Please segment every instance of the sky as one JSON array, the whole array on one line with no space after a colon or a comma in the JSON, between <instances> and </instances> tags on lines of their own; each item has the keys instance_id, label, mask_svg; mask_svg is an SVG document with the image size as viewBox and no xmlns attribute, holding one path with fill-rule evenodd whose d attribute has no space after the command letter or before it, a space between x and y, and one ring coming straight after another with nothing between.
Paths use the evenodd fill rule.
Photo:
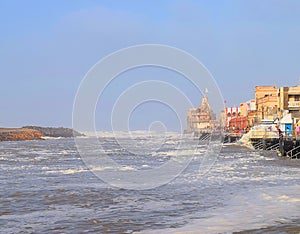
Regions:
<instances>
[{"instance_id":1,"label":"sky","mask_svg":"<svg viewBox=\"0 0 300 234\"><path fill-rule=\"evenodd\" d=\"M107 0L80 0L56 0L34 1L0 0L0 106L1 110L0 127L18 127L26 125L59 126L71 127L74 98L82 80L91 67L104 57L125 47L142 44L163 44L181 49L198 59L211 73L219 87L227 106L237 105L241 102L254 98L254 87L260 85L294 86L299 84L300 70L299 62L300 58L300 0L257 0L211 1L181 0L149 1L129 0L125 1ZM139 81L155 79L171 83L187 94L194 106L199 106L203 95L183 78L171 71L147 68L123 74L124 78L116 79L99 99L95 115L97 130L111 130L110 114L115 100L131 85ZM130 120L133 129L144 129L157 119L167 123L167 130L178 130L178 120L171 109L161 104L147 103L134 110Z\"/></svg>"}]
</instances>

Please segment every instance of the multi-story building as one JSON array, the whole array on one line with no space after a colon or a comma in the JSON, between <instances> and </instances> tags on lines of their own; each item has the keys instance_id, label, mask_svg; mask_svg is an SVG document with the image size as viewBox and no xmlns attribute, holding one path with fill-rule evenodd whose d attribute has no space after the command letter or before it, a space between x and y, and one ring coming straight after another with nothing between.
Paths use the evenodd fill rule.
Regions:
<instances>
[{"instance_id":1,"label":"multi-story building","mask_svg":"<svg viewBox=\"0 0 300 234\"><path fill-rule=\"evenodd\" d=\"M227 127L227 129L230 125L230 121L233 119L238 117L239 115L240 117L240 108L235 106L233 107L226 107L225 110L225 114L224 112L225 118L225 127Z\"/></svg>"},{"instance_id":2,"label":"multi-story building","mask_svg":"<svg viewBox=\"0 0 300 234\"><path fill-rule=\"evenodd\" d=\"M274 86L256 86L255 89L255 99L256 103L257 119L258 122L263 119L275 119L278 115L277 116L279 101L279 89L278 89L275 84Z\"/></svg>"},{"instance_id":3,"label":"multi-story building","mask_svg":"<svg viewBox=\"0 0 300 234\"><path fill-rule=\"evenodd\" d=\"M248 122L248 126L255 126L253 125L258 124L259 121L257 116L256 103L255 99L252 99L246 102L247 108L247 114Z\"/></svg>"},{"instance_id":4,"label":"multi-story building","mask_svg":"<svg viewBox=\"0 0 300 234\"><path fill-rule=\"evenodd\" d=\"M240 103L240 116L242 117L246 117L248 113L247 103L245 101L244 103Z\"/></svg>"},{"instance_id":5,"label":"multi-story building","mask_svg":"<svg viewBox=\"0 0 300 234\"><path fill-rule=\"evenodd\" d=\"M293 119L300 119L300 86L295 86L293 87L280 87L279 92L279 108L278 113L279 117L282 117L285 110L288 110L291 114Z\"/></svg>"},{"instance_id":6,"label":"multi-story building","mask_svg":"<svg viewBox=\"0 0 300 234\"><path fill-rule=\"evenodd\" d=\"M275 84L274 86L255 86L255 99L245 102L240 104L240 107L226 107L222 113L223 121L225 127L230 128L228 127L242 128L246 125L249 126L253 126L260 123L262 119L263 120L281 120L286 122L287 114L289 114L291 120L292 118L292 126L294 129L296 124L300 125L300 85L291 87L283 87L277 88Z\"/></svg>"}]
</instances>

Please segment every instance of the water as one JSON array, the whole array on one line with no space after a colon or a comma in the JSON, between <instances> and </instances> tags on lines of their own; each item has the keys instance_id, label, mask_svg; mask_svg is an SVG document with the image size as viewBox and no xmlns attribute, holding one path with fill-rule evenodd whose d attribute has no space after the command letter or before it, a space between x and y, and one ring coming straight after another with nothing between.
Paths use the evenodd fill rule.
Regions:
<instances>
[{"instance_id":1,"label":"water","mask_svg":"<svg viewBox=\"0 0 300 234\"><path fill-rule=\"evenodd\" d=\"M44 141L0 142L0 233L131 233L135 232L150 233L229 233L255 229L255 233L264 233L271 230L275 233L299 233L300 207L300 161L282 159L269 152L259 152L237 146L225 146L210 171L203 175L197 170L199 163L203 158L206 144L202 144L198 153L189 166L182 174L168 184L152 189L136 191L113 187L103 182L86 167L76 149L74 139L49 139ZM179 140L177 134L170 134L165 138L165 142L155 154L133 155L118 147L112 135L102 133L100 137L100 142L112 158L120 164L122 170L146 170L161 165L173 157L185 157L194 153L189 148L189 143L178 152L175 150ZM110 170L107 168L98 166L97 170Z\"/></svg>"}]
</instances>

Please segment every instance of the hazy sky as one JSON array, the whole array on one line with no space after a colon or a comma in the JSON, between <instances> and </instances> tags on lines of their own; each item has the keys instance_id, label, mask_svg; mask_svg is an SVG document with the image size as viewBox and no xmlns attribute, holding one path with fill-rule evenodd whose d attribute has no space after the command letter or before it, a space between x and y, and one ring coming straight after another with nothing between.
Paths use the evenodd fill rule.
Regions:
<instances>
[{"instance_id":1,"label":"hazy sky","mask_svg":"<svg viewBox=\"0 0 300 234\"><path fill-rule=\"evenodd\" d=\"M300 70L300 1L296 0L206 1L177 0L167 1L118 1L110 0L104 1L48 0L42 1L0 0L0 64L1 94L0 105L1 111L0 126L18 127L29 124L52 126L71 126L73 101L79 85L85 74L99 59L119 49L132 45L149 43L170 45L186 51L194 56L208 68L217 82L228 105L238 104L254 97L254 86L261 85L293 86L299 84ZM109 129L109 113L112 107L108 105L133 81L123 82L111 87L97 113L98 119L97 128L104 130ZM150 71L146 69L143 73L133 72L133 76L145 79L167 80L173 73ZM159 106L154 107L150 104L135 110L136 116L150 116ZM188 92L194 105L198 106L201 100L201 95L191 87ZM176 124L172 124L173 118L169 117L169 109L164 116L154 116L171 122L169 130L176 129ZM140 119L133 116L135 128L142 128L146 124ZM184 89L182 81L175 81L174 85Z\"/></svg>"}]
</instances>

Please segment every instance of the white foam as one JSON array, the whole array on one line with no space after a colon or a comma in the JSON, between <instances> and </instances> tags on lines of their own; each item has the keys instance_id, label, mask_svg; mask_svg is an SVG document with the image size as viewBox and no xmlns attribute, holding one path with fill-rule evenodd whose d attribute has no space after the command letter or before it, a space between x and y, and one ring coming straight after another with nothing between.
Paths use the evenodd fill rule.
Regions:
<instances>
[{"instance_id":1,"label":"white foam","mask_svg":"<svg viewBox=\"0 0 300 234\"><path fill-rule=\"evenodd\" d=\"M205 151L206 153L206 149L190 149L192 150L187 149L185 150L171 150L164 152L156 152L151 155L156 156L195 156L203 154Z\"/></svg>"},{"instance_id":2,"label":"white foam","mask_svg":"<svg viewBox=\"0 0 300 234\"><path fill-rule=\"evenodd\" d=\"M174 137L183 136L183 135L177 132L165 132L159 133L161 132L148 131L139 130L135 131L83 131L82 133L89 137L113 137L127 138L127 137L131 138L131 136L142 136L144 137L150 135L159 135L163 136L164 135L168 137Z\"/></svg>"},{"instance_id":3,"label":"white foam","mask_svg":"<svg viewBox=\"0 0 300 234\"><path fill-rule=\"evenodd\" d=\"M175 231L177 233L181 233L194 234L203 233L207 234L212 233L236 232L246 230L257 229L274 225L278 222L287 222L294 217L298 217L300 208L300 186L280 186L282 187L266 188L261 188L256 190L252 190L240 192L233 196L228 200L224 207L220 207L216 209L212 210L205 214L206 217L200 219ZM164 229L160 230L156 230L143 232L144 233L174 233L174 229Z\"/></svg>"},{"instance_id":4,"label":"white foam","mask_svg":"<svg viewBox=\"0 0 300 234\"><path fill-rule=\"evenodd\" d=\"M56 137L42 136L44 137L40 137L45 140L49 140L54 139L52 140L59 139L64 139L64 137Z\"/></svg>"}]
</instances>

